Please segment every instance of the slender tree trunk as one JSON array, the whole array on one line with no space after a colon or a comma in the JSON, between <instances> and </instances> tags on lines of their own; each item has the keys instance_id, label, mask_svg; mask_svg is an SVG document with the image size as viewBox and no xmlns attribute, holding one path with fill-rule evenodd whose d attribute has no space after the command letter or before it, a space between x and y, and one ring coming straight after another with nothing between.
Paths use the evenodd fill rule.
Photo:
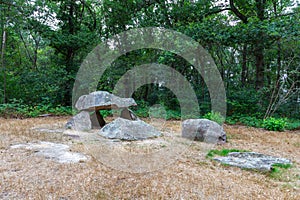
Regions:
<instances>
[{"instance_id":1,"label":"slender tree trunk","mask_svg":"<svg viewBox=\"0 0 300 200\"><path fill-rule=\"evenodd\" d=\"M280 77L281 67L281 44L280 39L277 43L277 49L278 47L277 52L277 79L275 80L279 81Z\"/></svg>"},{"instance_id":2,"label":"slender tree trunk","mask_svg":"<svg viewBox=\"0 0 300 200\"><path fill-rule=\"evenodd\" d=\"M36 37L38 38L34 38L35 45L34 49L33 62L33 69L35 69L36 71L37 67L38 52L40 41L41 40L39 36Z\"/></svg>"},{"instance_id":3,"label":"slender tree trunk","mask_svg":"<svg viewBox=\"0 0 300 200\"><path fill-rule=\"evenodd\" d=\"M245 87L246 83L247 75L247 44L243 44L242 57L242 68L241 79L242 87Z\"/></svg>"},{"instance_id":4,"label":"slender tree trunk","mask_svg":"<svg viewBox=\"0 0 300 200\"><path fill-rule=\"evenodd\" d=\"M281 43L280 38L277 42L277 74L276 83L278 83L280 78L281 66ZM278 1L274 0L272 1L273 5L274 12L276 17L278 16L277 11L277 2ZM279 84L276 84L276 89L279 89Z\"/></svg>"},{"instance_id":5,"label":"slender tree trunk","mask_svg":"<svg viewBox=\"0 0 300 200\"><path fill-rule=\"evenodd\" d=\"M258 35L258 39L259 38L256 44L256 49L254 53L255 57L256 73L256 89L258 90L264 87L264 49L263 40L264 40L263 36L263 32L260 31ZM266 0L256 0L256 8L257 16L261 22L262 20L263 22L265 12Z\"/></svg>"},{"instance_id":6,"label":"slender tree trunk","mask_svg":"<svg viewBox=\"0 0 300 200\"><path fill-rule=\"evenodd\" d=\"M1 55L1 66L3 70L3 103L6 103L7 96L6 93L6 83L7 85L6 76L6 67L4 59L4 56L6 44L6 31L4 26L3 28L2 40Z\"/></svg>"},{"instance_id":7,"label":"slender tree trunk","mask_svg":"<svg viewBox=\"0 0 300 200\"><path fill-rule=\"evenodd\" d=\"M66 63L66 70L70 76L74 74L74 61L75 49L72 47L68 47L67 50L65 59ZM75 1L71 0L69 3L68 14L68 32L70 35L74 35L75 33L74 14L74 7ZM72 87L74 82L73 79L72 79L67 80L64 90L66 90L65 91L63 99L64 105L71 105L72 93Z\"/></svg>"},{"instance_id":8,"label":"slender tree trunk","mask_svg":"<svg viewBox=\"0 0 300 200\"><path fill-rule=\"evenodd\" d=\"M260 46L262 45L258 45L257 50L255 52L255 57L256 73L256 89L258 90L264 87L264 52L262 47Z\"/></svg>"}]
</instances>

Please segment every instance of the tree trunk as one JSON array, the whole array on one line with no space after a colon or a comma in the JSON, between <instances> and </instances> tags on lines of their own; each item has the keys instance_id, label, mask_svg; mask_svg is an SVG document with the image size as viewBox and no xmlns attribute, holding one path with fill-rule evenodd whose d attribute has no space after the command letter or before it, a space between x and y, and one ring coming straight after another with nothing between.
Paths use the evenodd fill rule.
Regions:
<instances>
[{"instance_id":1,"label":"tree trunk","mask_svg":"<svg viewBox=\"0 0 300 200\"><path fill-rule=\"evenodd\" d=\"M3 28L2 40L1 55L1 66L3 70L3 103L5 104L7 99L6 90L6 67L4 59L5 48L6 44L6 31L4 27Z\"/></svg>"},{"instance_id":2,"label":"tree trunk","mask_svg":"<svg viewBox=\"0 0 300 200\"><path fill-rule=\"evenodd\" d=\"M256 89L258 90L264 87L264 49L263 40L264 40L262 31L261 30L258 34L258 39L256 45L256 49L254 53L255 57L256 73ZM265 12L266 0L256 0L256 8L257 16L261 22L262 20L263 22Z\"/></svg>"},{"instance_id":3,"label":"tree trunk","mask_svg":"<svg viewBox=\"0 0 300 200\"><path fill-rule=\"evenodd\" d=\"M247 44L243 44L242 57L242 68L241 79L242 87L245 87L247 76Z\"/></svg>"},{"instance_id":4,"label":"tree trunk","mask_svg":"<svg viewBox=\"0 0 300 200\"><path fill-rule=\"evenodd\" d=\"M277 74L276 83L278 83L280 78L281 64L281 43L280 38L277 42ZM276 17L278 16L277 11L277 2L278 1L274 0L272 1L273 5L274 12ZM279 89L279 84L276 84L276 86L277 88L275 89Z\"/></svg>"},{"instance_id":5,"label":"tree trunk","mask_svg":"<svg viewBox=\"0 0 300 200\"><path fill-rule=\"evenodd\" d=\"M277 43L278 50L277 51L277 79L275 80L279 81L280 77L281 67L281 44L280 39Z\"/></svg>"},{"instance_id":6,"label":"tree trunk","mask_svg":"<svg viewBox=\"0 0 300 200\"><path fill-rule=\"evenodd\" d=\"M66 70L68 73L68 75L73 75L74 73L74 60L75 50L74 48L69 46L67 49L65 61L66 63ZM75 7L75 1L71 0L69 3L68 14L69 12L68 19L68 32L70 35L74 35L75 33L74 14L74 9L75 11L74 5ZM74 81L74 80L69 78L66 83L65 88L64 87L65 93L63 99L64 105L71 105L72 99L72 88Z\"/></svg>"},{"instance_id":7,"label":"tree trunk","mask_svg":"<svg viewBox=\"0 0 300 200\"><path fill-rule=\"evenodd\" d=\"M255 54L255 58L256 72L256 90L258 90L264 87L264 54L263 47L259 44L258 44L257 48L254 54Z\"/></svg>"}]
</instances>

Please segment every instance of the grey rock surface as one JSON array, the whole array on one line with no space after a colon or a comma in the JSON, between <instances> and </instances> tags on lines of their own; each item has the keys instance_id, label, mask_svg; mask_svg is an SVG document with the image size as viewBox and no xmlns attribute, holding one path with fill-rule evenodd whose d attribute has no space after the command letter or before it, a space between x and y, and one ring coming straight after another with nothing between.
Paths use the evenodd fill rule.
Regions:
<instances>
[{"instance_id":1,"label":"grey rock surface","mask_svg":"<svg viewBox=\"0 0 300 200\"><path fill-rule=\"evenodd\" d=\"M73 129L79 131L84 131L91 130L92 126L92 125L89 112L87 111L81 111L81 112L72 117L66 124L65 127L68 129Z\"/></svg>"},{"instance_id":2,"label":"grey rock surface","mask_svg":"<svg viewBox=\"0 0 300 200\"><path fill-rule=\"evenodd\" d=\"M131 106L135 106L137 105L134 99L132 98L122 98L114 95L106 91L97 91L90 93L91 94L81 96L76 103L75 106L78 110L102 110L114 108L126 108Z\"/></svg>"},{"instance_id":3,"label":"grey rock surface","mask_svg":"<svg viewBox=\"0 0 300 200\"><path fill-rule=\"evenodd\" d=\"M226 134L223 129L224 128L215 122L207 119L189 119L182 122L182 137L197 141L200 141L208 143L214 143L212 144L219 143L225 143L226 141Z\"/></svg>"},{"instance_id":4,"label":"grey rock surface","mask_svg":"<svg viewBox=\"0 0 300 200\"><path fill-rule=\"evenodd\" d=\"M111 139L130 140L128 141L136 140L140 140L161 136L161 133L152 126L140 120L134 120L136 121L129 120L122 118L117 118L117 119L110 123L106 125L100 130L99 134L104 137L107 138Z\"/></svg>"},{"instance_id":5,"label":"grey rock surface","mask_svg":"<svg viewBox=\"0 0 300 200\"><path fill-rule=\"evenodd\" d=\"M33 143L19 144L11 146L11 148L22 148L34 151L36 155L39 155L45 157L45 158L53 160L60 163L76 163L87 160L86 156L80 153L70 152L69 147L68 145L56 143L48 142L44 142L42 141L38 143Z\"/></svg>"},{"instance_id":6,"label":"grey rock surface","mask_svg":"<svg viewBox=\"0 0 300 200\"><path fill-rule=\"evenodd\" d=\"M125 119L132 120L137 120L138 118L133 112L133 111L127 108L124 108L121 112L121 113L120 117Z\"/></svg>"},{"instance_id":7,"label":"grey rock surface","mask_svg":"<svg viewBox=\"0 0 300 200\"><path fill-rule=\"evenodd\" d=\"M247 169L253 169L261 171L268 171L272 169L272 165L277 164L293 164L290 160L283 158L276 157L263 154L254 152L231 152L225 157L214 158L214 160L218 161L224 164L228 164L229 165Z\"/></svg>"}]
</instances>

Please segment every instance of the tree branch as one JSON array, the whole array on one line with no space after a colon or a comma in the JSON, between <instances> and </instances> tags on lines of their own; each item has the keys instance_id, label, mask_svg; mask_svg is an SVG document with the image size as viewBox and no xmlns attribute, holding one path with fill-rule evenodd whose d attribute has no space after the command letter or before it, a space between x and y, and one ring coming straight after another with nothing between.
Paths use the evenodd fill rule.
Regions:
<instances>
[{"instance_id":1,"label":"tree branch","mask_svg":"<svg viewBox=\"0 0 300 200\"><path fill-rule=\"evenodd\" d=\"M230 0L230 9L243 23L247 23L248 22L248 18L244 15L236 8L234 4L234 0Z\"/></svg>"},{"instance_id":2,"label":"tree branch","mask_svg":"<svg viewBox=\"0 0 300 200\"><path fill-rule=\"evenodd\" d=\"M210 15L217 14L224 11L228 11L232 9L230 8L223 8L221 9L216 9L204 14L204 17L206 17Z\"/></svg>"}]
</instances>

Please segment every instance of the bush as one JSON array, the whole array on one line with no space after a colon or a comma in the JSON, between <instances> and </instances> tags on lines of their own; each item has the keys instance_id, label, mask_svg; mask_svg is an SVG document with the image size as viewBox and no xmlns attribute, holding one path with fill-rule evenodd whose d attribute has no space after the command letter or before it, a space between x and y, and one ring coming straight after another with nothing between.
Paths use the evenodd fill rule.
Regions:
<instances>
[{"instance_id":1,"label":"bush","mask_svg":"<svg viewBox=\"0 0 300 200\"><path fill-rule=\"evenodd\" d=\"M300 120L294 119L288 119L287 122L286 129L289 130L293 130L300 129Z\"/></svg>"},{"instance_id":2,"label":"bush","mask_svg":"<svg viewBox=\"0 0 300 200\"><path fill-rule=\"evenodd\" d=\"M32 117L36 117L42 114L64 115L71 115L72 113L72 108L70 107L61 106L61 105L54 106L51 104L42 105L44 104L32 105L30 105L24 104L22 100L11 99L10 103L4 104L0 104L0 116L7 118L17 118Z\"/></svg>"},{"instance_id":3,"label":"bush","mask_svg":"<svg viewBox=\"0 0 300 200\"><path fill-rule=\"evenodd\" d=\"M226 118L226 123L231 124L242 124L251 127L258 127L256 128L262 127L263 121L262 119L257 116L259 115L253 116L249 116L241 114L236 114L231 116L230 116Z\"/></svg>"},{"instance_id":4,"label":"bush","mask_svg":"<svg viewBox=\"0 0 300 200\"><path fill-rule=\"evenodd\" d=\"M271 117L270 118L264 119L263 122L263 128L267 129L265 130L278 131L283 131L285 128L287 124L287 120L284 118L276 118L278 119Z\"/></svg>"},{"instance_id":5,"label":"bush","mask_svg":"<svg viewBox=\"0 0 300 200\"><path fill-rule=\"evenodd\" d=\"M166 115L167 120L173 119L174 120L180 120L181 119L181 115L180 111L171 110L167 110L167 117Z\"/></svg>"},{"instance_id":6,"label":"bush","mask_svg":"<svg viewBox=\"0 0 300 200\"><path fill-rule=\"evenodd\" d=\"M229 90L227 90L227 110L228 115L232 115L245 114L253 116L254 114L259 113L263 110L259 102L262 100L262 95L257 91L253 88L249 87L251 88L233 88Z\"/></svg>"},{"instance_id":7,"label":"bush","mask_svg":"<svg viewBox=\"0 0 300 200\"><path fill-rule=\"evenodd\" d=\"M210 112L206 114L203 116L203 118L211 120L216 122L220 125L222 125L224 123L225 119L220 113L216 112Z\"/></svg>"},{"instance_id":8,"label":"bush","mask_svg":"<svg viewBox=\"0 0 300 200\"><path fill-rule=\"evenodd\" d=\"M258 128L262 126L262 120L260 119L255 118L257 117L244 116L242 117L241 117L239 121L243 124L250 127L254 127Z\"/></svg>"}]
</instances>

